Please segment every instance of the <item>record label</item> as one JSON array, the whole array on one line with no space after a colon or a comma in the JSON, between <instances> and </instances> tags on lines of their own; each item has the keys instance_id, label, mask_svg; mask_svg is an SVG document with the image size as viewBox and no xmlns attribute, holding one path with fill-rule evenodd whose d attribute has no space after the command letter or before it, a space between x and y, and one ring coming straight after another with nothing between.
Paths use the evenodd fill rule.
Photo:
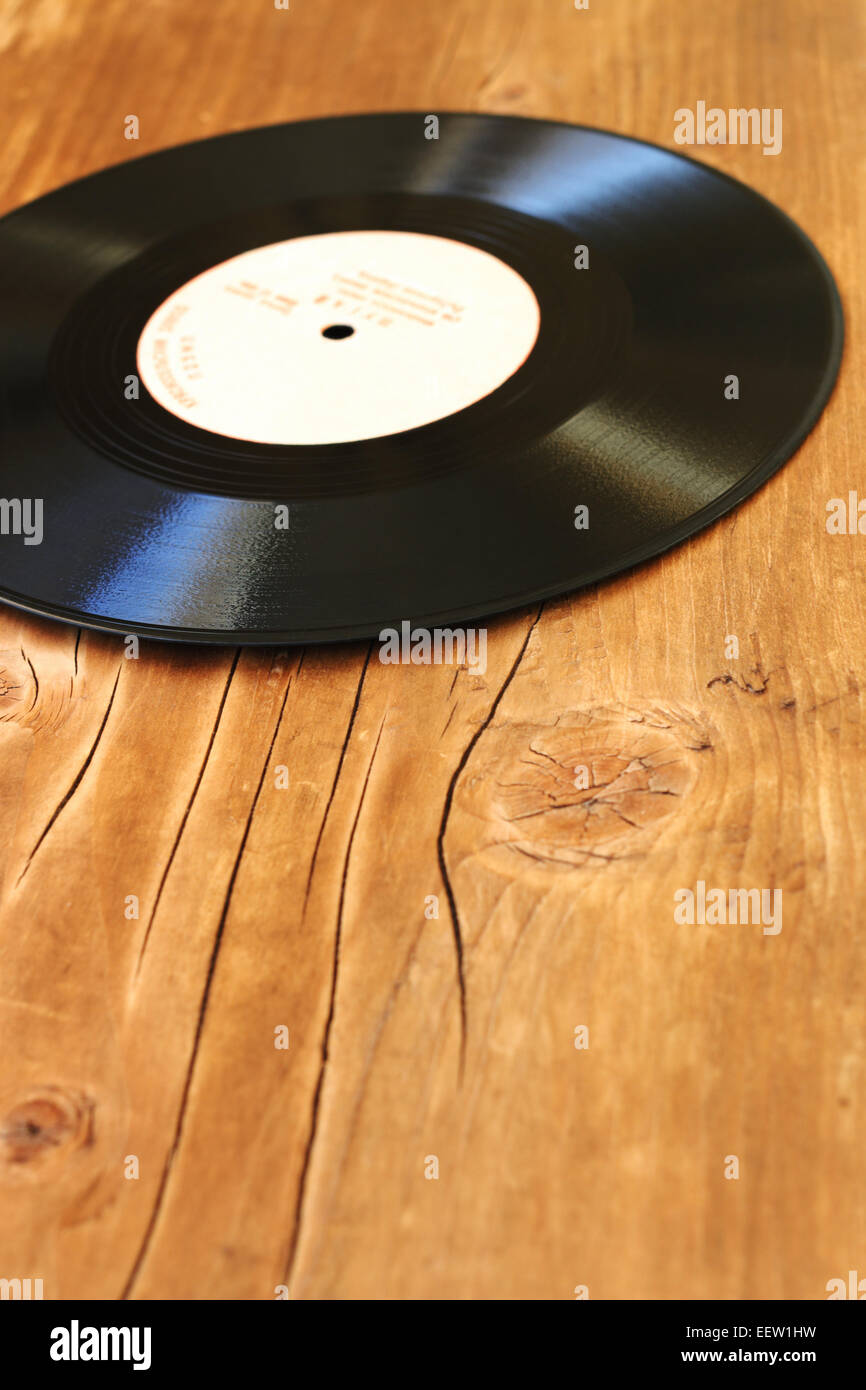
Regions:
<instances>
[{"instance_id":1,"label":"record label","mask_svg":"<svg viewBox=\"0 0 866 1390\"><path fill-rule=\"evenodd\" d=\"M137 353L138 370L146 389L165 410L197 427L230 438L273 445L320 445L380 437L429 424L463 409L490 394L517 371L532 350L538 335L541 312L534 292L520 274L493 254L449 238L403 231L372 230L304 236L253 249L215 266L184 284L155 310L141 333Z\"/></svg>"}]
</instances>

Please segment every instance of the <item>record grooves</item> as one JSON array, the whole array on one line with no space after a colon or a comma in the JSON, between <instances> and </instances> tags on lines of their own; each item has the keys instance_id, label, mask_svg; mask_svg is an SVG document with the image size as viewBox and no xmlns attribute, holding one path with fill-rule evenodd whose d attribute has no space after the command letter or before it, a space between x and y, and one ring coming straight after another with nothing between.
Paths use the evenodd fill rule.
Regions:
<instances>
[{"instance_id":1,"label":"record grooves","mask_svg":"<svg viewBox=\"0 0 866 1390\"><path fill-rule=\"evenodd\" d=\"M468 202L416 195L402 198L375 196L272 209L264 217L244 217L190 235L131 261L85 296L65 321L54 344L49 371L59 408L70 428L107 457L178 487L267 500L310 498L397 486L469 465L479 449L508 446L556 427L574 413L575 399L592 399L629 329L629 305L623 287L599 255L591 277L573 271L570 239L564 230ZM199 430L170 416L145 393L133 412L115 387L134 362L141 325L176 286L248 248L321 231L396 228L454 238L486 250L532 279L542 314L542 331L529 360L497 391L435 428L427 427L389 449L389 436L315 448L257 445ZM566 353L570 365L568 377L559 368Z\"/></svg>"},{"instance_id":2,"label":"record grooves","mask_svg":"<svg viewBox=\"0 0 866 1390\"><path fill-rule=\"evenodd\" d=\"M761 485L798 448L828 400L842 353L842 313L832 277L814 246L782 212L743 185L681 155L602 131L513 117L442 115L438 141L426 141L421 113L323 119L222 136L137 159L58 190L0 220L2 495L44 499L44 540L35 546L10 533L0 537L0 599L74 623L177 640L286 643L366 638L407 618L420 625L455 624L579 588L662 552L723 514ZM589 529L574 528L575 506L588 507ZM287 529L274 526L277 506L290 511ZM739 399L724 394L731 373L739 380Z\"/></svg>"}]
</instances>

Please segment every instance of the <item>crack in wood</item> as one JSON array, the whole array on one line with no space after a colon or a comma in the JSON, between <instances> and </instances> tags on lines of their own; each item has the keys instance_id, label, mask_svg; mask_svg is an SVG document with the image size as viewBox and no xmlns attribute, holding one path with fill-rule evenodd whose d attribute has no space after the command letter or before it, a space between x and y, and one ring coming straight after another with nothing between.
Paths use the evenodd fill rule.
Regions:
<instances>
[{"instance_id":1,"label":"crack in wood","mask_svg":"<svg viewBox=\"0 0 866 1390\"><path fill-rule=\"evenodd\" d=\"M16 886L19 886L27 872L36 854L61 814L82 782L96 752L109 718L118 686L121 667L119 667L115 679L108 705L94 741L78 773L64 796L58 804L31 851L16 882Z\"/></svg>"},{"instance_id":2,"label":"crack in wood","mask_svg":"<svg viewBox=\"0 0 866 1390\"><path fill-rule=\"evenodd\" d=\"M356 691L354 700L333 781L312 854L306 883L302 919L306 913L313 877L320 848L329 814L334 798L360 703L362 689L371 657L373 645L372 640L369 644Z\"/></svg>"},{"instance_id":3,"label":"crack in wood","mask_svg":"<svg viewBox=\"0 0 866 1390\"><path fill-rule=\"evenodd\" d=\"M320 1066L312 1102L311 1123L300 1171L293 1227L287 1255L283 1282L288 1286L291 1280L299 1242L308 1177L318 1130L320 1104L329 1057L330 1039L335 1011L346 887L352 850L385 720L383 715L369 762L347 844L340 884L328 1013L323 1034Z\"/></svg>"},{"instance_id":4,"label":"crack in wood","mask_svg":"<svg viewBox=\"0 0 866 1390\"><path fill-rule=\"evenodd\" d=\"M262 766L261 772L232 869L218 922L199 1008L197 1022L179 1106L173 1142L165 1161L152 1211L138 1252L121 1295L121 1300L129 1299L150 1247L162 1209L169 1179L181 1142L193 1077L204 1027L204 1023L217 961L235 885L268 768L281 724L293 678L289 675L274 728Z\"/></svg>"},{"instance_id":5,"label":"crack in wood","mask_svg":"<svg viewBox=\"0 0 866 1390\"><path fill-rule=\"evenodd\" d=\"M193 805L199 790L214 744L226 703L230 687L240 658L241 648L237 648L233 659L208 742L193 788L189 797L159 883L153 906L145 930L135 969L135 977L138 977L150 937L151 931L167 879L171 869Z\"/></svg>"},{"instance_id":6,"label":"crack in wood","mask_svg":"<svg viewBox=\"0 0 866 1390\"><path fill-rule=\"evenodd\" d=\"M527 649L530 639L543 613L544 605L542 601L529 628L519 651L498 693L493 701L486 717L473 734L460 758L447 788L436 844L439 865L450 913L455 950L460 1007L461 1032L458 1072L461 1081L464 1073L467 1037L467 1006L462 934L456 900L447 867L444 851L444 838L457 784L480 738L490 725L508 688L514 677Z\"/></svg>"}]
</instances>

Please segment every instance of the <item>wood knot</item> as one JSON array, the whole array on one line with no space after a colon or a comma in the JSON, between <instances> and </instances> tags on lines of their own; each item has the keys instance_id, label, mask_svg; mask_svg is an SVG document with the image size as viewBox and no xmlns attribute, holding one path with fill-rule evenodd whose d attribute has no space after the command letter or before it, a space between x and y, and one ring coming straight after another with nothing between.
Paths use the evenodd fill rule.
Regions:
<instances>
[{"instance_id":1,"label":"wood knot","mask_svg":"<svg viewBox=\"0 0 866 1390\"><path fill-rule=\"evenodd\" d=\"M661 823L682 811L683 802L697 779L701 760L713 751L709 728L693 716L668 710L634 711L602 708L588 711L566 711L551 725L504 726L488 731L488 757L480 774L468 781L461 803L495 829L494 848L557 870L596 866L647 852Z\"/></svg>"},{"instance_id":2,"label":"wood knot","mask_svg":"<svg viewBox=\"0 0 866 1390\"><path fill-rule=\"evenodd\" d=\"M36 698L37 688L33 671L24 654L20 649L0 651L0 721L15 721L26 723Z\"/></svg>"},{"instance_id":3,"label":"wood knot","mask_svg":"<svg viewBox=\"0 0 866 1390\"><path fill-rule=\"evenodd\" d=\"M48 1086L34 1092L25 1099L11 1105L0 1118L0 1165L42 1165L54 1156L67 1153L92 1142L93 1104L84 1094L63 1088Z\"/></svg>"}]
</instances>

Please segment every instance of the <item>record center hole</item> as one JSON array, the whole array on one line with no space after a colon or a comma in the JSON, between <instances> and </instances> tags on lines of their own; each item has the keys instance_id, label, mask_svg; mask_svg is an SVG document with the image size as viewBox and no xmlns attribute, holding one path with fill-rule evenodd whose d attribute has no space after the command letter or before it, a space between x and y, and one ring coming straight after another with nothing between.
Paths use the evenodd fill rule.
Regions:
<instances>
[{"instance_id":1,"label":"record center hole","mask_svg":"<svg viewBox=\"0 0 866 1390\"><path fill-rule=\"evenodd\" d=\"M353 335L355 331L352 326L345 324L333 324L322 329L322 336L334 340L343 339Z\"/></svg>"}]
</instances>

